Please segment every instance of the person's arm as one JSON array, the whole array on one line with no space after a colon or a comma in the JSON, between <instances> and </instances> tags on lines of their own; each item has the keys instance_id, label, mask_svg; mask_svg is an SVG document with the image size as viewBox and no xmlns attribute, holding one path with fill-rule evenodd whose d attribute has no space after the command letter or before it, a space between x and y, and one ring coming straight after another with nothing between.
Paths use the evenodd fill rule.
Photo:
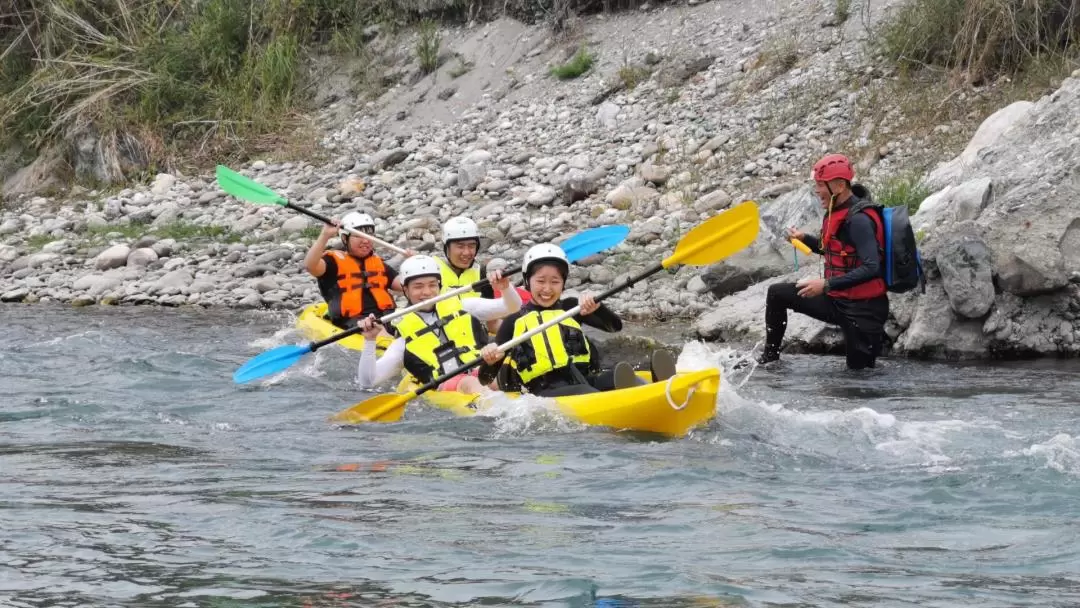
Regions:
<instances>
[{"instance_id":1,"label":"person's arm","mask_svg":"<svg viewBox=\"0 0 1080 608\"><path fill-rule=\"evenodd\" d=\"M399 292L403 293L403 287L398 278L398 271L384 262L384 266L387 277L387 283L390 289Z\"/></svg>"},{"instance_id":2,"label":"person's arm","mask_svg":"<svg viewBox=\"0 0 1080 608\"><path fill-rule=\"evenodd\" d=\"M317 278L322 276L326 271L326 264L323 258L328 241L336 234L338 230L337 226L328 225L324 227L319 236L309 249L304 258L304 267L311 275Z\"/></svg>"},{"instance_id":3,"label":"person's arm","mask_svg":"<svg viewBox=\"0 0 1080 608\"><path fill-rule=\"evenodd\" d=\"M804 234L800 240L810 248L814 252L820 254L822 253L821 248L821 243L819 238L815 236L807 234Z\"/></svg>"},{"instance_id":4,"label":"person's arm","mask_svg":"<svg viewBox=\"0 0 1080 608\"><path fill-rule=\"evenodd\" d=\"M622 330L622 322L620 317L613 311L600 302L598 309L589 315L583 315L579 314L574 316L575 321L585 324L605 332L612 333L618 332ZM569 297L562 300L562 305L564 310L569 310L579 304L578 298Z\"/></svg>"},{"instance_id":5,"label":"person's arm","mask_svg":"<svg viewBox=\"0 0 1080 608\"><path fill-rule=\"evenodd\" d=\"M513 315L505 319L500 326L494 342L485 346L485 349L503 344L514 338L514 329L517 313ZM499 371L504 364L505 352L504 356L499 358L496 362L492 363L486 362L479 367L478 378L481 384L486 385L496 378Z\"/></svg>"},{"instance_id":6,"label":"person's arm","mask_svg":"<svg viewBox=\"0 0 1080 608\"><path fill-rule=\"evenodd\" d=\"M462 300L463 309L477 319L484 322L505 317L520 310L522 304L520 296L517 291L511 287L503 290L500 299L468 298Z\"/></svg>"},{"instance_id":7,"label":"person's arm","mask_svg":"<svg viewBox=\"0 0 1080 608\"><path fill-rule=\"evenodd\" d=\"M393 341L381 357L377 357L375 352L376 346L374 338L365 340L358 368L358 383L364 388L372 388L386 382L401 372L404 360L404 340L399 338Z\"/></svg>"},{"instance_id":8,"label":"person's arm","mask_svg":"<svg viewBox=\"0 0 1080 608\"><path fill-rule=\"evenodd\" d=\"M827 283L829 290L843 290L866 282L881 276L881 255L876 236L876 225L873 219L865 213L857 213L847 221L848 236L854 244L860 265L846 274L828 279Z\"/></svg>"}]
</instances>

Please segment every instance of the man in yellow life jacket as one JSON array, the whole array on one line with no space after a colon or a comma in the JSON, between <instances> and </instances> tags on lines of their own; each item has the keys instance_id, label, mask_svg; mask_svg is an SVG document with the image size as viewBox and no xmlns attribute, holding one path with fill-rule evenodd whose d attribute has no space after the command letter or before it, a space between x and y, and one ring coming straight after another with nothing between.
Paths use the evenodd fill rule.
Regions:
<instances>
[{"instance_id":1,"label":"man in yellow life jacket","mask_svg":"<svg viewBox=\"0 0 1080 608\"><path fill-rule=\"evenodd\" d=\"M517 312L522 304L517 291L509 287L509 282L497 269L489 274L490 283L502 291L501 299L471 298L449 298L402 317L395 324L397 337L378 358L373 340L381 329L373 315L363 320L365 342L358 368L358 383L364 387L377 386L397 375L403 368L421 383L429 382L479 358L480 348L487 343L487 333L484 322ZM424 255L416 255L402 263L399 277L410 305L433 298L441 292L442 270L434 258ZM470 372L460 374L442 383L438 390L478 393L483 389L475 368Z\"/></svg>"},{"instance_id":2,"label":"man in yellow life jacket","mask_svg":"<svg viewBox=\"0 0 1080 608\"><path fill-rule=\"evenodd\" d=\"M368 315L382 316L395 310L395 302L390 290L401 292L402 288L397 278L397 272L374 253L372 241L359 236L350 236L336 226L326 226L307 253L304 262L306 270L317 279L320 291L327 303L329 320L335 325L343 329L351 328ZM375 223L369 214L350 212L341 219L340 228L374 235ZM345 246L345 251L326 250L327 243L337 233Z\"/></svg>"},{"instance_id":3,"label":"man in yellow life jacket","mask_svg":"<svg viewBox=\"0 0 1080 608\"><path fill-rule=\"evenodd\" d=\"M477 224L472 220L463 216L456 216L447 221L443 227L443 252L445 259L435 258L440 265L442 280L442 288L444 292L474 283L482 279L486 272L485 266L477 262L476 258L481 245L481 236ZM470 291L458 296L462 299L478 297L492 299L499 297L491 285L486 285L477 290ZM492 334L496 333L502 321L495 319L487 323L488 332Z\"/></svg>"}]
</instances>

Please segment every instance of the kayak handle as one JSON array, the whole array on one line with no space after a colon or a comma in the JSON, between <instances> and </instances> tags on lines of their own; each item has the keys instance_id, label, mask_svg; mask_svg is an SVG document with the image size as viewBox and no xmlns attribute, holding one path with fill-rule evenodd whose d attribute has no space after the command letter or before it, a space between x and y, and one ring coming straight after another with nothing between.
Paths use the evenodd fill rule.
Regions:
<instances>
[{"instance_id":1,"label":"kayak handle","mask_svg":"<svg viewBox=\"0 0 1080 608\"><path fill-rule=\"evenodd\" d=\"M674 400L671 393L672 382L677 376L677 374L668 378L665 387L665 395L668 403L674 411L679 411L685 408L689 403L699 383L696 383L690 387L683 402L677 405Z\"/></svg>"}]
</instances>

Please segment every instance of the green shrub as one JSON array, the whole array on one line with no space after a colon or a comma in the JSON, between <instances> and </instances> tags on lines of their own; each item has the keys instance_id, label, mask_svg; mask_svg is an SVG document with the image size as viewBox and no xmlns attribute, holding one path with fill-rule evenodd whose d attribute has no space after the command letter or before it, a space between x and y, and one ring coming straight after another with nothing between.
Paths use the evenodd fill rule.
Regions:
<instances>
[{"instance_id":1,"label":"green shrub","mask_svg":"<svg viewBox=\"0 0 1080 608\"><path fill-rule=\"evenodd\" d=\"M559 66L556 66L551 69L551 74L557 78L565 80L579 77L588 71L593 65L595 61L595 56L588 52L586 48L582 46L569 61Z\"/></svg>"},{"instance_id":2,"label":"green shrub","mask_svg":"<svg viewBox=\"0 0 1080 608\"><path fill-rule=\"evenodd\" d=\"M415 51L421 70L425 73L435 72L439 65L439 57L441 42L438 26L434 21L427 19L422 21L419 27Z\"/></svg>"},{"instance_id":3,"label":"green shrub","mask_svg":"<svg viewBox=\"0 0 1080 608\"><path fill-rule=\"evenodd\" d=\"M915 215L924 199L933 193L923 184L921 174L910 172L880 180L882 181L867 184L875 201L886 207L906 206L910 214Z\"/></svg>"}]
</instances>

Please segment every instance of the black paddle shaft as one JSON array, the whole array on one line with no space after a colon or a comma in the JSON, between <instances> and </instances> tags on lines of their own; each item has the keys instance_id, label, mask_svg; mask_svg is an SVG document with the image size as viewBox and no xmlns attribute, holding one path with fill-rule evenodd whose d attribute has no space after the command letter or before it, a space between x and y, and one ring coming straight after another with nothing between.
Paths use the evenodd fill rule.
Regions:
<instances>
[{"instance_id":1,"label":"black paddle shaft","mask_svg":"<svg viewBox=\"0 0 1080 608\"><path fill-rule=\"evenodd\" d=\"M637 276L627 279L624 283L606 290L594 298L597 303L631 287L637 283L663 270L663 263L658 263L644 271ZM454 377L484 363L484 359L478 358L444 375L434 379L415 390L414 396L418 396L435 388Z\"/></svg>"}]
</instances>

